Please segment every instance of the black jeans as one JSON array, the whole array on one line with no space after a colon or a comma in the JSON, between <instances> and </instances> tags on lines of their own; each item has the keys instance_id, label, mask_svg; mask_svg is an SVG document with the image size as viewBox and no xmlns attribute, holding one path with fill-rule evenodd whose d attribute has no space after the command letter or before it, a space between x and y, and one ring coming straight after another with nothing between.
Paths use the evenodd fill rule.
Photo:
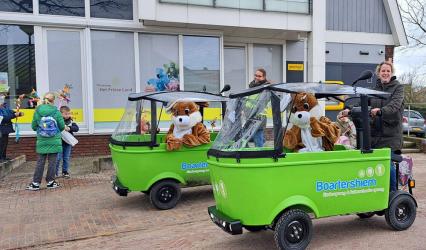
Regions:
<instances>
[{"instance_id":1,"label":"black jeans","mask_svg":"<svg viewBox=\"0 0 426 250\"><path fill-rule=\"evenodd\" d=\"M46 178L46 182L49 182L55 180L55 169L57 158L58 153L51 153L49 154L38 154L37 162L34 174L33 181L34 182L40 184L42 179L46 160L47 158L48 164L48 168Z\"/></svg>"},{"instance_id":2,"label":"black jeans","mask_svg":"<svg viewBox=\"0 0 426 250\"><path fill-rule=\"evenodd\" d=\"M0 159L5 159L6 157L6 153L8 144L9 134L0 134Z\"/></svg>"}]
</instances>

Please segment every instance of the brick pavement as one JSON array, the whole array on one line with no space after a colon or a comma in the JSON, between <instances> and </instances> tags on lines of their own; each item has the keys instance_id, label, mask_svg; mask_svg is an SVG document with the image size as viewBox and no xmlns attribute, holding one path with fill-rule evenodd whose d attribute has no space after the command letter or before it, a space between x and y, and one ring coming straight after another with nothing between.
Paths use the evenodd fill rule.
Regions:
<instances>
[{"instance_id":1,"label":"brick pavement","mask_svg":"<svg viewBox=\"0 0 426 250\"><path fill-rule=\"evenodd\" d=\"M105 171L99 174L89 174L75 175L70 180L58 179L63 187L53 190L44 189L35 193L24 190L31 178L28 168L23 168L28 172L24 173L17 171L0 182L0 249L28 248L73 249L97 249L102 248L113 249L274 249L273 232L269 231L232 236L227 234L215 226L209 219L206 211L207 207L214 204L210 186L184 189L181 201L175 209L164 211L155 210L150 204L148 197L140 193L130 193L128 197L119 197L112 191L109 180L114 171ZM416 154L415 159L417 187L415 191L419 206L415 223L408 231L394 232L388 228L383 217L374 217L368 220L361 220L353 216L343 216L314 220L314 237L310 245L310 249L377 249L400 248L425 249L426 241L424 234L426 230L426 155Z\"/></svg>"}]
</instances>

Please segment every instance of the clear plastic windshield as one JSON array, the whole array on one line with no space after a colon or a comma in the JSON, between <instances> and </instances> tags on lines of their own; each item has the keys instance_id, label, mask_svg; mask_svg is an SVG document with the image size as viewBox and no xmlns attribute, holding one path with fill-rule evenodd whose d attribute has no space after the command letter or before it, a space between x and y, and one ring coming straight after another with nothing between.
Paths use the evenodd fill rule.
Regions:
<instances>
[{"instance_id":1,"label":"clear plastic windshield","mask_svg":"<svg viewBox=\"0 0 426 250\"><path fill-rule=\"evenodd\" d=\"M128 101L125 111L118 125L112 135L112 140L120 142L149 142L151 139L150 135L151 133L151 110L150 101L146 100L141 100L137 101Z\"/></svg>"},{"instance_id":2,"label":"clear plastic windshield","mask_svg":"<svg viewBox=\"0 0 426 250\"><path fill-rule=\"evenodd\" d=\"M266 141L264 128L265 129L267 121L267 112L270 105L271 95L271 91L264 91L260 93L248 96L231 99L227 104L227 108L222 127L212 147L212 149L223 151L238 151L251 150L248 148L260 148L268 147L273 148L273 141Z\"/></svg>"}]
</instances>

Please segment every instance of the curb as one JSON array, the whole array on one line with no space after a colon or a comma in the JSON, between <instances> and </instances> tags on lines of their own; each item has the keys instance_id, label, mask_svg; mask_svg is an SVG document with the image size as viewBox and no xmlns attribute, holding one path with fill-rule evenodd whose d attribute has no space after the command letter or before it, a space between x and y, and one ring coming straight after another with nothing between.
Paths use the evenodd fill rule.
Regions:
<instances>
[{"instance_id":1,"label":"curb","mask_svg":"<svg viewBox=\"0 0 426 250\"><path fill-rule=\"evenodd\" d=\"M11 160L6 162L0 163L0 179L2 179L9 174L12 170L17 168L21 166L22 164L26 162L26 157L25 155L21 155Z\"/></svg>"},{"instance_id":2,"label":"curb","mask_svg":"<svg viewBox=\"0 0 426 250\"><path fill-rule=\"evenodd\" d=\"M99 157L99 159L94 161L93 162L92 173L98 173L102 171L103 170L114 169L111 156L106 156L104 157Z\"/></svg>"}]
</instances>

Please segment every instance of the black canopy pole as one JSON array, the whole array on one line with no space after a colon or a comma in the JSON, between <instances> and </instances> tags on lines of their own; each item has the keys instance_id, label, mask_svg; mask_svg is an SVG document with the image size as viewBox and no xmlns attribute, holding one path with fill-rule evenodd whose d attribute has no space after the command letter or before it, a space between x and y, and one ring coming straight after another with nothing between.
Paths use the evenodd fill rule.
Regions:
<instances>
[{"instance_id":1,"label":"black canopy pole","mask_svg":"<svg viewBox=\"0 0 426 250\"><path fill-rule=\"evenodd\" d=\"M276 95L272 90L271 93L271 102L273 118L273 123L274 143L274 149L277 155L275 156L277 157L282 154L283 150L283 134L282 123L280 107L280 97Z\"/></svg>"},{"instance_id":2,"label":"black canopy pole","mask_svg":"<svg viewBox=\"0 0 426 250\"><path fill-rule=\"evenodd\" d=\"M361 116L362 120L363 134L362 133L363 139L362 147L361 151L364 153L370 153L372 152L371 148L370 133L371 135L370 124L370 114L368 106L368 96L362 93L361 98Z\"/></svg>"},{"instance_id":3,"label":"black canopy pole","mask_svg":"<svg viewBox=\"0 0 426 250\"><path fill-rule=\"evenodd\" d=\"M142 109L141 105L142 101L140 99L138 102L137 100L136 111L136 134L141 134L141 123Z\"/></svg>"},{"instance_id":4,"label":"black canopy pole","mask_svg":"<svg viewBox=\"0 0 426 250\"><path fill-rule=\"evenodd\" d=\"M156 145L157 144L156 140L157 128L157 114L156 105L156 101L151 101L151 136L151 140L152 146Z\"/></svg>"}]
</instances>

